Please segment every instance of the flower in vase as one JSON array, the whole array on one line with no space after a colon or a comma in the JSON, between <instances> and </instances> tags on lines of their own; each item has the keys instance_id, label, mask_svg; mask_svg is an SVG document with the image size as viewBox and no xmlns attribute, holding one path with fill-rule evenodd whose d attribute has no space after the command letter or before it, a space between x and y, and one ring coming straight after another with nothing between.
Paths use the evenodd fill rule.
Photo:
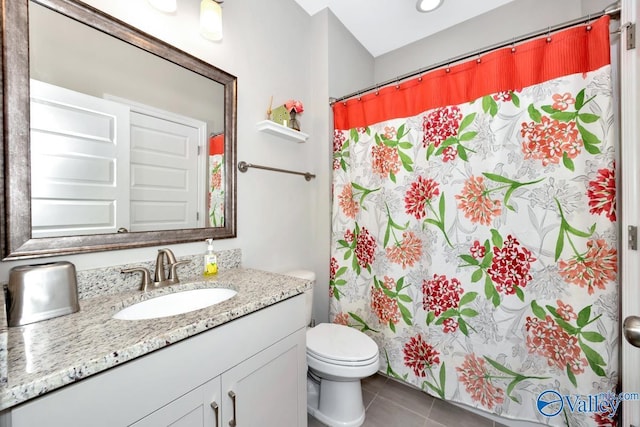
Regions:
<instances>
[{"instance_id":1,"label":"flower in vase","mask_svg":"<svg viewBox=\"0 0 640 427\"><path fill-rule=\"evenodd\" d=\"M302 102L298 101L291 99L293 100L289 100L284 104L286 109L291 113L294 113L299 114L303 112L304 108Z\"/></svg>"}]
</instances>

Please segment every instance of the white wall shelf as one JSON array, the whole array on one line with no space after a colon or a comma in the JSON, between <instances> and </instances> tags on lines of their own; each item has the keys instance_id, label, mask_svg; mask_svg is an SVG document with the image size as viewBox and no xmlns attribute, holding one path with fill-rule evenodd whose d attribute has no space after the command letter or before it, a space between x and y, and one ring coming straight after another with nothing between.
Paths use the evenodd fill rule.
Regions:
<instances>
[{"instance_id":1,"label":"white wall shelf","mask_svg":"<svg viewBox=\"0 0 640 427\"><path fill-rule=\"evenodd\" d=\"M270 120L264 120L257 123L257 130L264 132L297 142L303 142L307 140L309 135L305 133L298 131L292 129L277 123Z\"/></svg>"}]
</instances>

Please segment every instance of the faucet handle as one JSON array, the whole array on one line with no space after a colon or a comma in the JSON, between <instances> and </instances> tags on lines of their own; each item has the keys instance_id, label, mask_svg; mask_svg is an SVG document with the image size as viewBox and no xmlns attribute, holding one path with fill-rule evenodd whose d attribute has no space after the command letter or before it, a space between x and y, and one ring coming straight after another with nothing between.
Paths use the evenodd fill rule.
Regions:
<instances>
[{"instance_id":1,"label":"faucet handle","mask_svg":"<svg viewBox=\"0 0 640 427\"><path fill-rule=\"evenodd\" d=\"M140 290L146 291L148 286L152 284L150 276L150 273L148 269L143 267L135 267L121 270L122 274L128 273L139 272L141 273L141 281Z\"/></svg>"},{"instance_id":2,"label":"faucet handle","mask_svg":"<svg viewBox=\"0 0 640 427\"><path fill-rule=\"evenodd\" d=\"M177 272L177 267L181 265L189 264L191 260L183 260L181 261L177 261L170 264L169 265L170 269L169 270L168 280L170 280L178 284L179 280Z\"/></svg>"}]
</instances>

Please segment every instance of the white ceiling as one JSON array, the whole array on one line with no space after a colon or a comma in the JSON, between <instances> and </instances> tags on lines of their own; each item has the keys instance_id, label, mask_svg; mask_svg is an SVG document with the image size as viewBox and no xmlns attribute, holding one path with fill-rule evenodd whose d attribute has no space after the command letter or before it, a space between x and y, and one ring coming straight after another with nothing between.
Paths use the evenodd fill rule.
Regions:
<instances>
[{"instance_id":1,"label":"white ceiling","mask_svg":"<svg viewBox=\"0 0 640 427\"><path fill-rule=\"evenodd\" d=\"M419 13L416 8L416 0L295 0L310 16L325 8L329 8L346 27L374 57L378 56L406 45L498 7L511 2L515 0L444 0L444 4L434 11L429 13Z\"/></svg>"}]
</instances>

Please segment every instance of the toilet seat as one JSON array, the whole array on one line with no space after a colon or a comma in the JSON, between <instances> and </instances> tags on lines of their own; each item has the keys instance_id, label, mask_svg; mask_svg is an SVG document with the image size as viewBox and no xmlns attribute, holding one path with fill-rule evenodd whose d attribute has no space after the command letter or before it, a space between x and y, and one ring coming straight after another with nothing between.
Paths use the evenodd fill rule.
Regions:
<instances>
[{"instance_id":1,"label":"toilet seat","mask_svg":"<svg viewBox=\"0 0 640 427\"><path fill-rule=\"evenodd\" d=\"M323 362L344 366L364 366L376 362L378 357L378 348L376 343L372 339L362 332L347 326L329 323L321 323L307 331L307 356Z\"/></svg>"}]
</instances>

